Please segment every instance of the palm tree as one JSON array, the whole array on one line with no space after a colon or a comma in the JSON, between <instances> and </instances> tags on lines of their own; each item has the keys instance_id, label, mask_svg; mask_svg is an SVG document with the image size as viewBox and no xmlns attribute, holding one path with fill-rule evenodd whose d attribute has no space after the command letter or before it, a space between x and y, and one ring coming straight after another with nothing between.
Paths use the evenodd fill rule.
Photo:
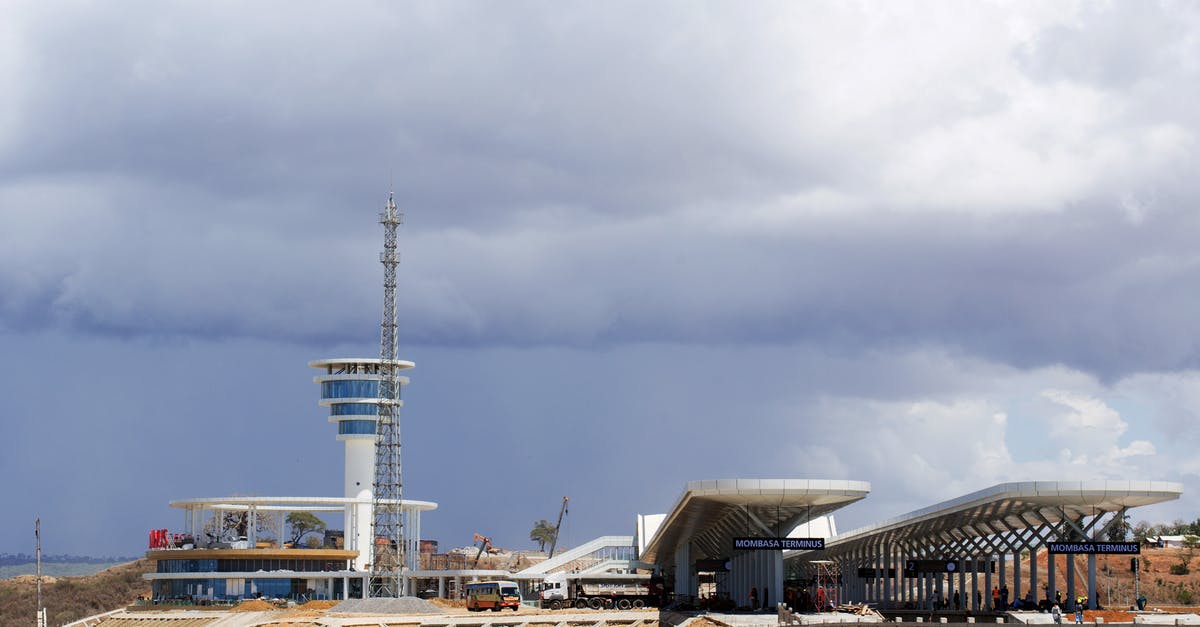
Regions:
<instances>
[{"instance_id":1,"label":"palm tree","mask_svg":"<svg viewBox=\"0 0 1200 627\"><path fill-rule=\"evenodd\" d=\"M530 533L530 540L539 544L539 550L544 550L546 544L553 542L557 533L554 527L548 520L543 519L536 522Z\"/></svg>"}]
</instances>

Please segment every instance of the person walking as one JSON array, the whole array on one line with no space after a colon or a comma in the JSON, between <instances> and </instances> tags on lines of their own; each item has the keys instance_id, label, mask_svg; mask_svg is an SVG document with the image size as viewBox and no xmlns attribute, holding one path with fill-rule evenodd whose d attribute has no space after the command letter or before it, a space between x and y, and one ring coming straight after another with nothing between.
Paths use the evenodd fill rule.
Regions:
<instances>
[{"instance_id":1,"label":"person walking","mask_svg":"<svg viewBox=\"0 0 1200 627\"><path fill-rule=\"evenodd\" d=\"M1000 603L1000 594L998 586L994 586L992 592L992 611L995 612L999 611Z\"/></svg>"},{"instance_id":2,"label":"person walking","mask_svg":"<svg viewBox=\"0 0 1200 627\"><path fill-rule=\"evenodd\" d=\"M1062 614L1059 605L1056 603L1052 605L1051 614L1052 619L1055 624L1061 624L1062 620Z\"/></svg>"},{"instance_id":3,"label":"person walking","mask_svg":"<svg viewBox=\"0 0 1200 627\"><path fill-rule=\"evenodd\" d=\"M1083 624L1084 603L1077 601L1075 611L1075 624Z\"/></svg>"}]
</instances>

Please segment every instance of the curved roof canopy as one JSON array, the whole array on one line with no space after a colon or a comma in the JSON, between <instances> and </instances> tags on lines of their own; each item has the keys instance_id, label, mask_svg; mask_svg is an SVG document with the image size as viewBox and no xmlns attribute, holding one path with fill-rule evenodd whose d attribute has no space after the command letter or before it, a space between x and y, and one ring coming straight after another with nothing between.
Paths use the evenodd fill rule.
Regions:
<instances>
[{"instance_id":1,"label":"curved roof canopy","mask_svg":"<svg viewBox=\"0 0 1200 627\"><path fill-rule=\"evenodd\" d=\"M695 481L690 482L640 557L643 562L665 564L673 561L676 548L691 541L693 548L692 559L725 557L730 553L733 538L749 536L785 536L797 526L864 498L870 490L869 483L860 481L781 479L735 479Z\"/></svg>"},{"instance_id":2,"label":"curved roof canopy","mask_svg":"<svg viewBox=\"0 0 1200 627\"><path fill-rule=\"evenodd\" d=\"M1003 536L1034 528L1055 527L1066 521L1077 521L1111 512L1178 499L1184 490L1181 483L1149 481L1038 481L1000 484L839 535L827 541L825 552L804 554L825 558L860 547L906 541L926 544L985 536Z\"/></svg>"}]
</instances>

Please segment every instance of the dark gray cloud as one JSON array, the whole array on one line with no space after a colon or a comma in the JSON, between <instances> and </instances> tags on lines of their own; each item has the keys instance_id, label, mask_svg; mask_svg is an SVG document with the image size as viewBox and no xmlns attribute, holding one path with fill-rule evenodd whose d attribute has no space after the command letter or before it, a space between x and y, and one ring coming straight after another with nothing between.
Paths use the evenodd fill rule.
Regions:
<instances>
[{"instance_id":1,"label":"dark gray cloud","mask_svg":"<svg viewBox=\"0 0 1200 627\"><path fill-rule=\"evenodd\" d=\"M1199 357L1194 322L1200 316L1196 168L1197 10L1183 3L994 7L673 4L588 6L358 3L352 6L175 6L146 2L121 7L13 5L0 29L0 348L14 359L1 392L50 402L22 404L4 415L6 464L56 432L24 418L42 411L71 427L72 456L87 458L91 441L119 448L125 431L152 432L160 409L178 417L156 448L185 437L215 447L261 415L266 431L305 439L305 459L324 459L333 449L301 364L328 354L374 354L380 308L379 211L390 187L409 216L401 235L400 309L402 346L422 363L412 411L455 429L411 432L413 480L437 500L477 467L440 472L443 447L490 452L556 499L612 469L588 463L559 483L544 471L578 461L563 439L643 460L660 474L631 493L599 487L580 501L630 504L596 516L588 532L624 531L629 512L661 509L687 479L822 471L872 481L889 466L885 456L859 467L835 451L786 447L770 456L741 427L837 440L827 417L879 426L914 407L932 434L945 424L988 425L994 413L1011 413L1009 437L1023 438L1062 407L1051 398L1099 398L1135 426L1162 435L1189 423ZM295 492L272 478L278 463L237 444L239 464L198 463L184 481L161 478L120 503L153 517L165 499L235 491ZM74 401L36 374L76 354L128 373L156 372L146 396L124 376L65 373L106 426L86 422ZM1113 461L1135 446L1127 439L1100 440L1065 457L1054 443L1010 450L1014 468L1067 470L1082 459ZM137 473L127 464L67 488L67 466L40 467L65 500L103 507L99 482L131 484ZM879 479L897 502L953 496L922 488L916 475ZM683 433L694 443L696 461L663 470L661 444ZM317 494L337 492L336 470L290 460ZM243 379L246 366L272 375L220 408L210 398ZM468 434L480 419L511 425L482 446ZM1195 478L1200 468L1139 463L1131 470ZM478 504L447 497L443 520L461 520ZM995 466L980 466L950 488L1002 478ZM1151 438L1164 460L1184 459L1170 438ZM627 486L647 471L639 462L618 471ZM523 520L497 531L521 540Z\"/></svg>"}]
</instances>

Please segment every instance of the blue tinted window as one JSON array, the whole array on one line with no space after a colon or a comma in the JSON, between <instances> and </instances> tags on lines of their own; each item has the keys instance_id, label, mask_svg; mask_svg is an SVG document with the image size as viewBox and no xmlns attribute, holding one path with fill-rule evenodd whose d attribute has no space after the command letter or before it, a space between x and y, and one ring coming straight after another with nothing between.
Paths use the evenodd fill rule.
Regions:
<instances>
[{"instance_id":1,"label":"blue tinted window","mask_svg":"<svg viewBox=\"0 0 1200 627\"><path fill-rule=\"evenodd\" d=\"M364 415L378 415L378 405L370 403L339 403L331 406L331 416Z\"/></svg>"},{"instance_id":2,"label":"blue tinted window","mask_svg":"<svg viewBox=\"0 0 1200 627\"><path fill-rule=\"evenodd\" d=\"M375 421L363 420L347 420L338 423L339 430L338 431L339 434L376 434L376 425Z\"/></svg>"},{"instance_id":3,"label":"blue tinted window","mask_svg":"<svg viewBox=\"0 0 1200 627\"><path fill-rule=\"evenodd\" d=\"M338 380L334 381L327 381L322 383L322 398L377 398L379 394L378 381L368 380Z\"/></svg>"}]
</instances>

